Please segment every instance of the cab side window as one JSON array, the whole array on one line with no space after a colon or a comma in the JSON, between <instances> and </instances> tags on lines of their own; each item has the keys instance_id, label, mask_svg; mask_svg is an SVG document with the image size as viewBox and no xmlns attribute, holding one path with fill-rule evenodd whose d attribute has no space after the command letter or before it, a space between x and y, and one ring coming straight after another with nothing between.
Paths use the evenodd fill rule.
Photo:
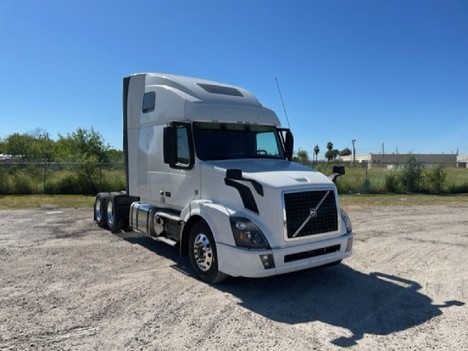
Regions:
<instances>
[{"instance_id":1,"label":"cab side window","mask_svg":"<svg viewBox=\"0 0 468 351\"><path fill-rule=\"evenodd\" d=\"M187 128L186 128L182 126L178 126L177 129L177 154L176 161L177 159L177 164L183 167L188 167L190 164L190 156L189 141L188 132Z\"/></svg>"},{"instance_id":2,"label":"cab side window","mask_svg":"<svg viewBox=\"0 0 468 351\"><path fill-rule=\"evenodd\" d=\"M142 104L142 111L143 113L147 113L151 112L155 110L155 106L156 94L154 91L152 91L144 94Z\"/></svg>"},{"instance_id":3,"label":"cab side window","mask_svg":"<svg viewBox=\"0 0 468 351\"><path fill-rule=\"evenodd\" d=\"M172 168L181 169L191 169L194 164L194 150L192 140L191 125L187 123L178 122L164 128L163 145L164 143L164 162Z\"/></svg>"}]
</instances>

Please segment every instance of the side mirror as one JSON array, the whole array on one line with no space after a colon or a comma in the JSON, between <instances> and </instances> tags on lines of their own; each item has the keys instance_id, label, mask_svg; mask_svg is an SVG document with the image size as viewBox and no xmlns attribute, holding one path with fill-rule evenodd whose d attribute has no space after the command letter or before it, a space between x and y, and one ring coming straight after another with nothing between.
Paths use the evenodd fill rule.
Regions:
<instances>
[{"instance_id":1,"label":"side mirror","mask_svg":"<svg viewBox=\"0 0 468 351\"><path fill-rule=\"evenodd\" d=\"M332 172L334 172L328 177L334 182L336 182L336 179L340 176L344 175L345 173L345 167L341 165L334 165L333 168Z\"/></svg>"},{"instance_id":2,"label":"side mirror","mask_svg":"<svg viewBox=\"0 0 468 351\"><path fill-rule=\"evenodd\" d=\"M290 161L292 161L293 156L294 142L294 138L292 133L289 129L287 130L286 130L285 149L285 154L286 158Z\"/></svg>"},{"instance_id":3,"label":"side mirror","mask_svg":"<svg viewBox=\"0 0 468 351\"><path fill-rule=\"evenodd\" d=\"M334 166L333 167L333 173L335 173L339 176L344 175L345 173L345 167L342 165L336 165Z\"/></svg>"}]
</instances>

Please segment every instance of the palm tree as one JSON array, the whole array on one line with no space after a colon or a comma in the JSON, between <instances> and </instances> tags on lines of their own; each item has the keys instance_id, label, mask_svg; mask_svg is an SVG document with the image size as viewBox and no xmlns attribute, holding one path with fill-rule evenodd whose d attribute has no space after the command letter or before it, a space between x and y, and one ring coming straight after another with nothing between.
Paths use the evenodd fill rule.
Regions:
<instances>
[{"instance_id":1,"label":"palm tree","mask_svg":"<svg viewBox=\"0 0 468 351\"><path fill-rule=\"evenodd\" d=\"M315 161L318 162L318 155L320 151L320 149L318 145L316 145L313 150L315 155Z\"/></svg>"}]
</instances>

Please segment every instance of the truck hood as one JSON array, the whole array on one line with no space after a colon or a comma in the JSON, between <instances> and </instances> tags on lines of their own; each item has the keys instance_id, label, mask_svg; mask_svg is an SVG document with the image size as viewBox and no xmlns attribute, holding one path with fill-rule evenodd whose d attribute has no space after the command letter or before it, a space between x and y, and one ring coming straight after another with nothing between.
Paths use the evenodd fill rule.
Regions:
<instances>
[{"instance_id":1,"label":"truck hood","mask_svg":"<svg viewBox=\"0 0 468 351\"><path fill-rule=\"evenodd\" d=\"M306 206L306 213L298 214L296 220L302 223L308 217L311 207L317 206L317 199L313 200L301 197L302 193L330 191L336 199L335 184L326 176L312 168L284 160L268 159L237 159L233 160L205 161L201 162L202 168L200 199L210 200L230 216L246 217L252 220L267 237L269 244L273 247L284 247L297 245L296 241L285 237L286 214L285 209L285 194L299 193L298 203L300 208ZM214 229L218 234L225 231L226 242L232 241L232 231L225 230L220 226ZM318 240L315 236L297 240ZM312 201L309 207L303 202ZM338 235L334 231L331 235ZM212 226L216 221L211 221ZM241 170L242 174L237 170Z\"/></svg>"},{"instance_id":2,"label":"truck hood","mask_svg":"<svg viewBox=\"0 0 468 351\"><path fill-rule=\"evenodd\" d=\"M240 160L233 160L211 161L206 163L211 165L214 169L225 174L227 169L240 169L245 178L252 179L267 187L278 188L282 188L301 187L308 184L321 185L332 185L333 183L329 178L312 168L284 160L268 159L248 159Z\"/></svg>"}]
</instances>

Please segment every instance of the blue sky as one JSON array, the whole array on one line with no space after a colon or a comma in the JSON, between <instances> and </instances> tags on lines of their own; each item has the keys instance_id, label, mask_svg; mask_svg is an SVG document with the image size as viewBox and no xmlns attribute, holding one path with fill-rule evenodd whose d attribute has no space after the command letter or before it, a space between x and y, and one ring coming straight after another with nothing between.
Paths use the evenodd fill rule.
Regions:
<instances>
[{"instance_id":1,"label":"blue sky","mask_svg":"<svg viewBox=\"0 0 468 351\"><path fill-rule=\"evenodd\" d=\"M295 135L295 150L302 148L311 153L317 143L323 156L328 140L338 149L352 148L352 140L356 139L356 153L380 153L384 144L385 153L455 153L468 154L468 0L290 0L286 1L230 0L136 0L132 1L108 0L0 0L0 137L42 128L54 138L74 131L79 127L96 129L112 147L122 148L122 78L132 73L148 71L188 75L239 85L253 92L261 102L277 113L283 125L287 124L275 80L279 81L292 131Z\"/></svg>"}]
</instances>

